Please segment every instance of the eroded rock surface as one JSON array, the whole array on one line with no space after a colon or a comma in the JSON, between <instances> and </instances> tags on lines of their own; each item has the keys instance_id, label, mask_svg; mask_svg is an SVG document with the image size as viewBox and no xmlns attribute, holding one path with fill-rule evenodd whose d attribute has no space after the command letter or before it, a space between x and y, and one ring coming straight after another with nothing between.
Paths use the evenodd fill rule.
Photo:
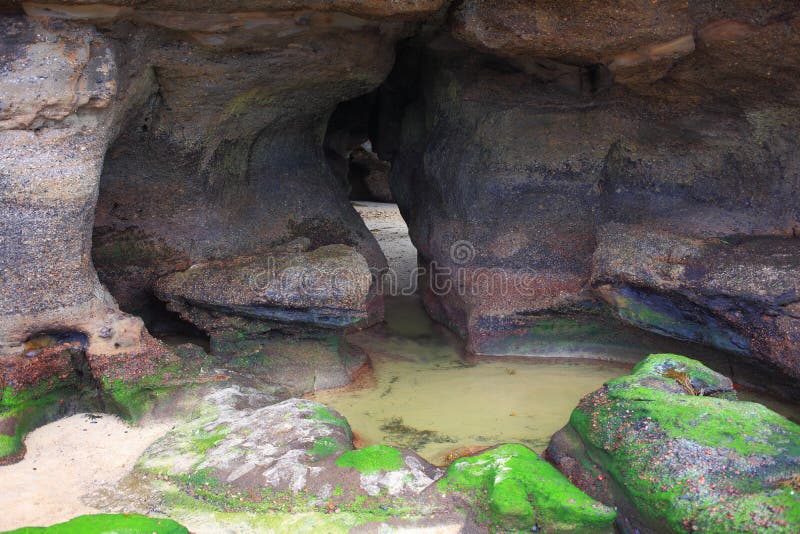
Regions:
<instances>
[{"instance_id":1,"label":"eroded rock surface","mask_svg":"<svg viewBox=\"0 0 800 534\"><path fill-rule=\"evenodd\" d=\"M259 257L240 257L194 265L188 269L162 278L157 285L158 296L187 319L205 330L214 332L225 329L226 318L233 316L271 323L277 328L289 328L294 325L320 329L344 328L375 320L374 294L370 293L373 280L367 261L352 248L344 245L331 245L309 250L309 239L300 239L279 248L264 251Z\"/></svg>"},{"instance_id":2,"label":"eroded rock surface","mask_svg":"<svg viewBox=\"0 0 800 534\"><path fill-rule=\"evenodd\" d=\"M386 266L378 245L347 201L347 193L328 168L321 148L327 118L338 103L376 88L391 67L394 43L408 32L404 19L422 16L435 4L400 3L390 10L354 4L339 7L322 3L244 3L199 15L181 3L153 10L139 6L111 21L111 33L125 40L131 21L142 28L135 33L149 74L148 101L127 121L104 166L95 232L95 259L102 278L128 309L144 307L155 278L209 259L240 256L302 236L310 238L314 247L339 243L355 247L374 268ZM389 11L399 16L389 21Z\"/></svg>"},{"instance_id":3,"label":"eroded rock surface","mask_svg":"<svg viewBox=\"0 0 800 534\"><path fill-rule=\"evenodd\" d=\"M407 51L420 64L418 97L407 106L396 156L392 165L392 186L424 265L432 270L426 304L435 316L461 333L478 353L484 338L504 329L524 328L548 316L573 316L594 308L599 296L592 287L593 258L603 226L615 222L627 225L634 234L640 229L664 231L689 239L752 235L784 236L789 244L800 223L797 201L800 171L791 137L800 128L798 108L790 98L737 103L729 99L689 98L680 102L635 92L618 84L596 91L569 90L563 80L531 75L493 57L478 55L444 36L424 49ZM785 367L777 358L771 361L774 370ZM738 290L743 298L749 290L743 286Z\"/></svg>"},{"instance_id":4,"label":"eroded rock surface","mask_svg":"<svg viewBox=\"0 0 800 534\"><path fill-rule=\"evenodd\" d=\"M156 285L157 294L174 311L210 335L212 352L229 367L260 376L266 380L284 385L297 395L320 389L344 386L350 382L355 372L367 362L365 353L352 349L344 340L343 332L372 325L382 317L382 301L373 288L373 277L365 258L352 248L342 245L330 245L308 251L309 239L300 239L278 248L266 250L259 256L241 257L197 264L187 270L171 274L159 280Z\"/></svg>"},{"instance_id":5,"label":"eroded rock surface","mask_svg":"<svg viewBox=\"0 0 800 534\"><path fill-rule=\"evenodd\" d=\"M667 1L650 3L627 1L610 3L593 0L547 1L534 4L518 0L487 2L469 0L459 4L452 17L453 33L460 41L510 60L520 68L536 76L572 78L572 85L589 90L613 83L623 84L643 93L674 98L732 98L741 102L752 99L756 85L762 97L776 102L788 97L796 104L797 77L791 75L799 66L797 55L787 56L785 50L796 50L799 43L797 6L790 0L766 4L744 0L724 3Z\"/></svg>"},{"instance_id":6,"label":"eroded rock surface","mask_svg":"<svg viewBox=\"0 0 800 534\"><path fill-rule=\"evenodd\" d=\"M794 377L800 376L800 363L796 356L800 350L800 288L797 274L800 270L800 241L794 238L733 236L722 239L696 239L620 225L609 225L600 232L594 259L593 283L597 291L624 321L655 332L711 345L730 352L751 355L780 367L783 372Z\"/></svg>"},{"instance_id":7,"label":"eroded rock surface","mask_svg":"<svg viewBox=\"0 0 800 534\"><path fill-rule=\"evenodd\" d=\"M3 287L0 293L0 356L22 353L22 343L39 332L79 332L89 337L89 349L97 353L137 352L145 334L141 320L121 313L113 299L99 282L90 258L92 220L104 154L116 131L115 127L126 100L118 95L121 88L114 44L92 27L66 23L53 24L22 17L0 17L0 71L0 145L4 146L0 158L0 250L0 265Z\"/></svg>"},{"instance_id":8,"label":"eroded rock surface","mask_svg":"<svg viewBox=\"0 0 800 534\"><path fill-rule=\"evenodd\" d=\"M416 454L380 445L353 451L351 430L346 420L333 410L309 400L290 399L276 404L273 396L245 386L233 385L214 388L200 400L191 417L148 448L137 464L136 470L120 489L102 498L105 506L127 510L157 500L167 504L163 511L176 518L185 518L191 527L204 513L214 517L215 525L233 523L249 532L278 519L276 514L286 522L309 526L323 520L328 531L345 531L351 527L390 518L401 513L405 516L427 515L439 508L451 515L458 515L443 503L416 499L442 473ZM248 520L236 514L250 515Z\"/></svg>"}]
</instances>

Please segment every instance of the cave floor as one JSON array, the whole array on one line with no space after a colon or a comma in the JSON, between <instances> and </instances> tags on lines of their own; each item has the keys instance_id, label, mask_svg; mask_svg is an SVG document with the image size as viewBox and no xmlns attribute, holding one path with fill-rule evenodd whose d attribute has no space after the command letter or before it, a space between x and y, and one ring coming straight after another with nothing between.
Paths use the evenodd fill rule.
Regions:
<instances>
[{"instance_id":1,"label":"cave floor","mask_svg":"<svg viewBox=\"0 0 800 534\"><path fill-rule=\"evenodd\" d=\"M505 442L522 442L541 454L552 434L564 425L579 399L611 378L629 373L631 365L648 354L643 348L638 358L632 359L628 353L615 356L613 347L607 348L606 361L557 357L477 357L466 353L459 338L427 316L417 295L386 297L386 322L347 336L347 341L369 355L372 369L366 378L344 388L316 392L311 398L336 409L349 420L360 446L382 443L413 449L434 464L443 465L457 455ZM0 468L4 491L0 492L0 531L30 525L52 524L81 514L103 512L104 504L93 497L123 480L147 446L165 434L174 424L174 420L146 418L134 427L111 415L93 416L77 414L39 428L26 438L27 454L22 462ZM413 287L416 252L396 205L367 202L353 203L384 251L399 288ZM766 396L742 391L742 399L758 401L797 421L798 408ZM210 525L196 524L198 531L212 531Z\"/></svg>"}]
</instances>

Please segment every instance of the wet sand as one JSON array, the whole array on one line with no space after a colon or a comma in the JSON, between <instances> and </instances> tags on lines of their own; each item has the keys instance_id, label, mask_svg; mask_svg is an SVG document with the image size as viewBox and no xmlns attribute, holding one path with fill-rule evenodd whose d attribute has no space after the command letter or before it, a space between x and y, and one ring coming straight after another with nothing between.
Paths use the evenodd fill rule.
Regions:
<instances>
[{"instance_id":1,"label":"wet sand","mask_svg":"<svg viewBox=\"0 0 800 534\"><path fill-rule=\"evenodd\" d=\"M0 467L0 479L2 486L0 493L0 531L29 526L46 526L68 520L78 515L102 512L83 502L82 497L102 487L115 484L130 471L145 448L171 428L171 423L161 422L132 427L115 416L103 414L96 419L82 413L49 424L34 431L26 439L27 453L22 461L16 464Z\"/></svg>"}]
</instances>

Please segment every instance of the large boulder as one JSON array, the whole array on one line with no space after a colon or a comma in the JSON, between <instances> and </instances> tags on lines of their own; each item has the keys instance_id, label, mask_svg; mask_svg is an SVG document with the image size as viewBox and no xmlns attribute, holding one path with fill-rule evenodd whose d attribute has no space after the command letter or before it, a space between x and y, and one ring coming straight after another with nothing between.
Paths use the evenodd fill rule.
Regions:
<instances>
[{"instance_id":1,"label":"large boulder","mask_svg":"<svg viewBox=\"0 0 800 534\"><path fill-rule=\"evenodd\" d=\"M350 347L343 338L343 332L371 325L382 318L382 298L375 293L372 273L364 257L350 247L343 245L328 245L309 251L309 239L300 239L279 247L262 251L260 256L239 257L196 264L189 269L165 276L156 282L156 295L167 303L167 307L209 334L212 352L230 368L261 377L269 382L282 384L298 396L319 389L344 386L350 382L355 372L366 363L366 355Z\"/></svg>"},{"instance_id":2,"label":"large boulder","mask_svg":"<svg viewBox=\"0 0 800 534\"><path fill-rule=\"evenodd\" d=\"M133 84L129 78L120 83L114 43L93 28L67 22L51 23L16 16L0 17L0 69L4 73L0 80L0 146L0 174L3 178L0 195L0 270L3 279L0 294L0 358L22 353L24 341L40 333L82 333L89 338L88 350L97 353L136 353L145 335L141 320L120 313L116 303L100 283L90 258L92 224L104 154L115 134L115 124L123 110L135 97L122 98L117 92Z\"/></svg>"},{"instance_id":3,"label":"large boulder","mask_svg":"<svg viewBox=\"0 0 800 534\"><path fill-rule=\"evenodd\" d=\"M729 379L688 358L670 354L652 355L636 366L631 374L611 381L598 390L584 397L572 414L568 425L553 437L546 454L577 486L604 503L618 507L620 525L626 530L648 532L795 532L800 521L800 496L797 485L800 474L800 427L759 404L738 401Z\"/></svg>"},{"instance_id":4,"label":"large boulder","mask_svg":"<svg viewBox=\"0 0 800 534\"><path fill-rule=\"evenodd\" d=\"M341 329L370 323L380 317L373 302L377 297L371 290L373 278L366 260L352 248L344 245L331 245L309 250L309 240L300 239L279 248L264 251L260 256L239 257L196 264L187 270L174 273L159 280L156 288L158 296L169 304L170 308L201 328L214 334L239 325L228 324L239 317L268 325L276 329L292 330L292 327L314 329Z\"/></svg>"},{"instance_id":5,"label":"large boulder","mask_svg":"<svg viewBox=\"0 0 800 534\"><path fill-rule=\"evenodd\" d=\"M412 452L381 445L354 450L352 433L346 420L333 410L309 400L290 399L274 404L274 397L251 387L234 384L212 388L196 403L191 416L149 447L138 461L134 472L114 488L95 495L99 506L109 510L137 511L159 502L161 511L193 528L215 530L233 524L238 531L317 529L326 532L346 532L352 527L401 517L428 516L437 511L455 512L442 502L421 498L422 493L442 472Z\"/></svg>"}]
</instances>

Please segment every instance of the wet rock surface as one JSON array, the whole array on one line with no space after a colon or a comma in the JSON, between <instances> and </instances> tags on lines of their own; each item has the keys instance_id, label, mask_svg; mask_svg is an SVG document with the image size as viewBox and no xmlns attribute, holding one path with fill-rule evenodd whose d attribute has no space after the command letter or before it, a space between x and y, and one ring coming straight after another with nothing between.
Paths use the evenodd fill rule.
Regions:
<instances>
[{"instance_id":1,"label":"wet rock surface","mask_svg":"<svg viewBox=\"0 0 800 534\"><path fill-rule=\"evenodd\" d=\"M459 271L444 278L455 290L428 294L429 310L478 348L484 335L546 315L580 314L600 300L592 288L593 256L602 226L615 222L693 238L735 235L792 235L798 229L796 134L798 130L798 11L793 2L708 4L573 1L565 3L485 2L266 2L245 0L223 6L180 2L37 3L3 2L3 99L0 114L4 148L3 173L11 178L4 188L4 285L0 342L6 355L16 352L29 335L55 329L88 334L91 352L137 352L143 327L135 317L122 316L100 279L127 312L145 313L157 280L200 263L247 256L304 235L314 248L341 243L354 248L373 269L387 266L384 255L347 200L346 184L328 167L327 149L360 165L372 198L397 196L424 265ZM334 113L342 102L355 104L352 112ZM762 356L771 350L752 346L747 354ZM391 164L391 192L383 178Z\"/></svg>"},{"instance_id":2,"label":"wet rock surface","mask_svg":"<svg viewBox=\"0 0 800 534\"><path fill-rule=\"evenodd\" d=\"M610 381L601 389L584 397L565 428L554 436L547 451L548 458L579 487L595 498L620 510L619 522L622 527L649 532L683 532L688 529L710 532L754 531L791 532L796 528L800 506L795 485L800 468L800 427L759 404L737 401L729 379L684 356L652 355L635 367L631 375Z\"/></svg>"},{"instance_id":3,"label":"wet rock surface","mask_svg":"<svg viewBox=\"0 0 800 534\"><path fill-rule=\"evenodd\" d=\"M229 368L257 376L271 383L282 384L298 395L321 389L344 386L350 382L354 373L367 363L365 354L348 345L343 338L344 331L369 326L382 318L382 299L375 293L373 277L365 259L352 248L342 245L331 245L309 250L309 239L299 239L278 248L266 250L258 257L241 257L195 265L187 270L171 274L159 280L156 285L157 295L186 320L210 335L210 347L214 355Z\"/></svg>"},{"instance_id":4,"label":"wet rock surface","mask_svg":"<svg viewBox=\"0 0 800 534\"><path fill-rule=\"evenodd\" d=\"M442 516L465 531L474 525L447 500L428 502L420 495L441 474L412 453L388 448L354 450L344 422L305 400L269 405L313 389L344 385L367 360L344 343L341 332L380 320L383 305L368 271L388 266L385 256L349 201L346 181L356 167L371 199L397 199L423 266L431 270L425 300L429 313L461 334L472 351L509 347L498 334L559 329L578 318L615 316L638 328L723 349L786 379L800 378L796 239L800 232L798 134L800 126L800 11L795 0L709 2L401 0L397 1L245 0L226 2L167 0L0 2L0 458L18 458L26 431L69 410L93 394L95 406L138 419L177 387L228 381L216 366L243 380L238 390L203 385L198 418L174 431L125 484L140 500L120 507L176 511L206 527L339 531ZM588 493L619 508L621 526L659 531L797 530L798 428L760 406L734 401L730 381L686 360L671 356L652 359L585 399L550 447L551 458ZM158 295L184 319L208 333L214 358L194 347L170 349L150 337L141 319ZM300 280L319 282L342 268L355 273L346 286L304 292ZM532 528L525 483L512 485L518 507L506 514ZM300 238L302 247L280 253L276 274L261 278L276 247ZM494 493L504 480L495 457L485 485ZM366 96L370 106L336 116L337 106ZM172 466L162 472L148 465L157 458ZM37 340L50 337L61 342L36 347ZM478 508L505 505L489 497Z\"/></svg>"},{"instance_id":5,"label":"wet rock surface","mask_svg":"<svg viewBox=\"0 0 800 534\"><path fill-rule=\"evenodd\" d=\"M587 314L601 299L592 286L595 253L606 225L624 224L632 236L645 230L668 232L685 239L724 238L734 235L780 235L790 247L798 219L796 196L798 171L789 137L798 128L796 108L751 102L737 111L721 100L688 99L677 103L640 94L618 85L587 94L566 90L559 81L542 79L463 48L444 37L424 49L406 50L413 58L398 62L408 77L418 76L421 87L404 115L401 138L392 166L392 187L422 261L430 273L426 302L429 312L461 334L473 350L479 350L484 338L504 329L524 328L545 319ZM743 285L738 291L743 300L750 290ZM773 369L784 367L775 356ZM763 292L769 283L761 279Z\"/></svg>"},{"instance_id":6,"label":"wet rock surface","mask_svg":"<svg viewBox=\"0 0 800 534\"><path fill-rule=\"evenodd\" d=\"M753 356L781 369L787 375L800 376L796 355L800 349L800 320L797 312L800 301L797 273L800 266L800 241L793 238L761 236L734 236L716 239L695 239L620 225L609 225L599 233L597 250L594 256L593 284L600 295L611 305L622 320L643 328L675 337L701 342L730 352Z\"/></svg>"},{"instance_id":7,"label":"wet rock surface","mask_svg":"<svg viewBox=\"0 0 800 534\"><path fill-rule=\"evenodd\" d=\"M178 477L204 470L222 483L231 484L241 489L268 487L281 491L299 492L305 490L311 477L320 470L312 465L318 460L352 448L350 431L345 420L323 406L307 401L293 399L270 405L273 400L256 391L233 387L214 392L204 398L204 417L191 421L189 425L172 432L150 447L138 464L138 469Z\"/></svg>"},{"instance_id":8,"label":"wet rock surface","mask_svg":"<svg viewBox=\"0 0 800 534\"><path fill-rule=\"evenodd\" d=\"M139 470L179 479L199 473L241 490L271 490L293 494L308 493L321 500L344 495L365 494L374 497L387 493L393 497L415 496L429 485L440 472L415 454L380 445L353 452L352 433L346 419L323 405L307 400L291 399L275 404L273 399L253 390L234 386L215 391L204 398L199 409L205 413L152 445L137 464Z\"/></svg>"}]
</instances>

